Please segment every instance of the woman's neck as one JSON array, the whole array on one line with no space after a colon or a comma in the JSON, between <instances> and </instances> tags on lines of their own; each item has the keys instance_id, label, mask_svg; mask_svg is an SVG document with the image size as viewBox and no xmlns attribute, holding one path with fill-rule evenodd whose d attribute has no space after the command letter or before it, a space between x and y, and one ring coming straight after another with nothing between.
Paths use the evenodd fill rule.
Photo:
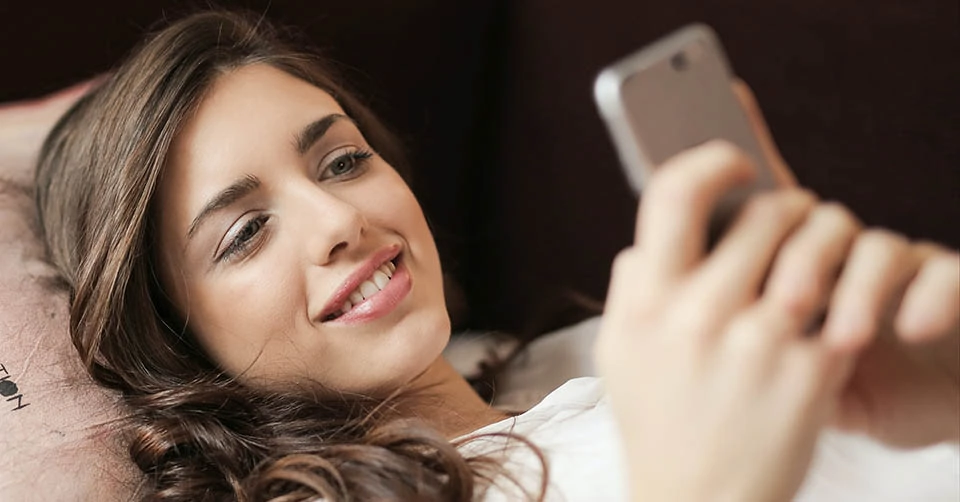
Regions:
<instances>
[{"instance_id":1,"label":"woman's neck","mask_svg":"<svg viewBox=\"0 0 960 502\"><path fill-rule=\"evenodd\" d=\"M397 412L403 416L420 418L430 424L446 437L452 439L507 418L507 415L492 408L482 400L465 379L441 356L409 384L405 397Z\"/></svg>"}]
</instances>

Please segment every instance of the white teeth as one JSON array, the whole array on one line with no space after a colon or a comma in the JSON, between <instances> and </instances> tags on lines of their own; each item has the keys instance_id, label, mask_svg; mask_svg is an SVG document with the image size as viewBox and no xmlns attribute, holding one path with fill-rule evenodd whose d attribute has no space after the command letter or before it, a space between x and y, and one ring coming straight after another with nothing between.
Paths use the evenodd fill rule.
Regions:
<instances>
[{"instance_id":1,"label":"white teeth","mask_svg":"<svg viewBox=\"0 0 960 502\"><path fill-rule=\"evenodd\" d=\"M360 293L365 297L363 298L369 298L380 290L375 283L368 280L362 283L359 288Z\"/></svg>"},{"instance_id":2,"label":"white teeth","mask_svg":"<svg viewBox=\"0 0 960 502\"><path fill-rule=\"evenodd\" d=\"M349 297L349 301L353 303L353 304L357 304L363 301L364 299L363 295L361 294L359 290L355 290L357 291L352 292Z\"/></svg>"},{"instance_id":3,"label":"white teeth","mask_svg":"<svg viewBox=\"0 0 960 502\"><path fill-rule=\"evenodd\" d=\"M382 290L386 286L390 279L387 275L382 272L378 270L373 273L372 277L372 281L375 283L378 288Z\"/></svg>"},{"instance_id":4,"label":"white teeth","mask_svg":"<svg viewBox=\"0 0 960 502\"><path fill-rule=\"evenodd\" d=\"M341 315L360 303L369 298L385 287L392 277L396 269L392 262L388 261L378 269L374 271L370 278L362 283L357 289L350 294L349 299L345 301L337 315Z\"/></svg>"}]
</instances>

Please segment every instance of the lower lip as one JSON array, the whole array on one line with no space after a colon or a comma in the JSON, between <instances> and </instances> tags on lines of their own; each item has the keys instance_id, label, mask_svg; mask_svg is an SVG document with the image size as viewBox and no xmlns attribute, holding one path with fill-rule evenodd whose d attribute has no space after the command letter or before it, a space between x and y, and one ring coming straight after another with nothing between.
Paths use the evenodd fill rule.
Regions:
<instances>
[{"instance_id":1,"label":"lower lip","mask_svg":"<svg viewBox=\"0 0 960 502\"><path fill-rule=\"evenodd\" d=\"M339 324L362 324L385 316L393 311L411 291L412 283L409 273L404 263L401 261L397 263L396 268L390 280L384 288L373 296L354 306L350 310L339 317L328 322Z\"/></svg>"}]
</instances>

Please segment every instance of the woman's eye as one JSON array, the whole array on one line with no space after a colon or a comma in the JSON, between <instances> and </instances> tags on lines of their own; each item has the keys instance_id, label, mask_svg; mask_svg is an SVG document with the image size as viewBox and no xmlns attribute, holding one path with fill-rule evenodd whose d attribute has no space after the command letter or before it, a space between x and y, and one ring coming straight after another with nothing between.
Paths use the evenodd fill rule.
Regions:
<instances>
[{"instance_id":1,"label":"woman's eye","mask_svg":"<svg viewBox=\"0 0 960 502\"><path fill-rule=\"evenodd\" d=\"M356 159L352 156L349 155L343 156L335 160L334 164L330 168L330 173L335 176L341 175L353 169L356 163Z\"/></svg>"},{"instance_id":2,"label":"woman's eye","mask_svg":"<svg viewBox=\"0 0 960 502\"><path fill-rule=\"evenodd\" d=\"M268 215L261 215L247 221L232 239L226 249L217 257L217 261L219 262L238 255L242 255L261 233L262 229L268 218Z\"/></svg>"},{"instance_id":3,"label":"woman's eye","mask_svg":"<svg viewBox=\"0 0 960 502\"><path fill-rule=\"evenodd\" d=\"M370 159L373 155L371 151L362 149L348 152L338 155L322 169L320 180L338 177L345 177L355 173L358 169L362 167L366 160Z\"/></svg>"}]
</instances>

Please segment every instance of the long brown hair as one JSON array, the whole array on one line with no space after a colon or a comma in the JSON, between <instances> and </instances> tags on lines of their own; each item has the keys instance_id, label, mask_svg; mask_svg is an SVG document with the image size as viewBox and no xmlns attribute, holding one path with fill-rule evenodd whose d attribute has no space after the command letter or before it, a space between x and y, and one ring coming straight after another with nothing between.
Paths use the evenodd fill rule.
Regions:
<instances>
[{"instance_id":1,"label":"long brown hair","mask_svg":"<svg viewBox=\"0 0 960 502\"><path fill-rule=\"evenodd\" d=\"M267 21L243 14L207 11L184 18L153 35L93 91L78 102L57 125L44 143L37 170L37 199L50 258L70 288L70 335L88 371L99 384L120 392L129 408L130 454L151 485L146 499L159 501L232 500L248 501L355 500L471 500L477 488L495 476L490 458L466 458L436 431L412 421L381 420L383 403L357 397L333 402L249 388L222 372L195 341L166 298L153 270L155 233L151 225L151 203L174 138L218 76L247 64L268 64L329 92L356 122L374 149L395 167L404 165L397 143L375 116L336 81L333 71L319 57L294 50Z\"/></svg>"}]
</instances>

